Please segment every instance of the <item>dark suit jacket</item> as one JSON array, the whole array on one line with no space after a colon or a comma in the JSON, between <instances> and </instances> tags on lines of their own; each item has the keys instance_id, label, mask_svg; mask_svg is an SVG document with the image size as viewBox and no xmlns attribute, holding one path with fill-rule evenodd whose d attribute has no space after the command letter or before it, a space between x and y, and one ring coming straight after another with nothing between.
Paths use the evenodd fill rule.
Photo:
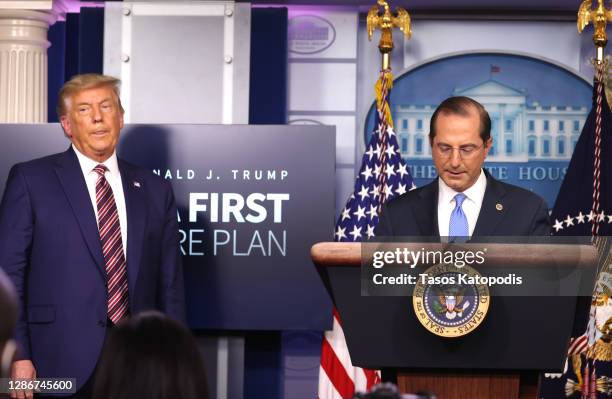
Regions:
<instances>
[{"instance_id":1,"label":"dark suit jacket","mask_svg":"<svg viewBox=\"0 0 612 399\"><path fill-rule=\"evenodd\" d=\"M547 206L543 199L533 193L521 188L497 181L486 172L487 178L487 185L480 212L472 236L533 236L550 234L550 223ZM394 199L383 205L379 221L374 234L378 237L387 236L416 236L439 237L437 212L438 202L438 182L436 178L431 184L408 192ZM502 210L497 210L498 204L501 204Z\"/></svg>"},{"instance_id":2,"label":"dark suit jacket","mask_svg":"<svg viewBox=\"0 0 612 399\"><path fill-rule=\"evenodd\" d=\"M22 349L21 358L32 360L39 377L76 378L77 390L85 383L92 373L100 355L106 332L107 303L106 274L95 214L75 151L71 148L66 152L15 165L10 171L0 210L0 265L8 274L17 288L21 307L16 337ZM184 293L176 207L170 185L150 171L118 160L126 203L128 231L126 262L128 277L130 313L134 314L147 309L158 309L179 320L184 320Z\"/></svg>"}]
</instances>

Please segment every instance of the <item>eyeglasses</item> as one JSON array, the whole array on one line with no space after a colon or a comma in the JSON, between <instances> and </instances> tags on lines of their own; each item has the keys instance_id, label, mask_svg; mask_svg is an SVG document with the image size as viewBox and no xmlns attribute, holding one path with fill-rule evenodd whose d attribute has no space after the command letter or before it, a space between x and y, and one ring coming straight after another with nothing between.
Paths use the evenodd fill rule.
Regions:
<instances>
[{"instance_id":1,"label":"eyeglasses","mask_svg":"<svg viewBox=\"0 0 612 399\"><path fill-rule=\"evenodd\" d=\"M450 158L452 155L454 149L457 149L459 153L461 159L468 159L472 157L477 154L478 150L484 146L484 144L479 146L473 145L474 144L463 145L459 147L454 147L449 145L443 144L437 144L435 147L437 151L442 158Z\"/></svg>"}]
</instances>

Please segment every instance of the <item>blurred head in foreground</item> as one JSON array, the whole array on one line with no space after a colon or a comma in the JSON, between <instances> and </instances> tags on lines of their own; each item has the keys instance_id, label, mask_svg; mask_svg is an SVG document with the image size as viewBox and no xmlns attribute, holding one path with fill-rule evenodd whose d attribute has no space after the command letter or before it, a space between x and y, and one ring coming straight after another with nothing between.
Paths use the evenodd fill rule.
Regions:
<instances>
[{"instance_id":1,"label":"blurred head in foreground","mask_svg":"<svg viewBox=\"0 0 612 399\"><path fill-rule=\"evenodd\" d=\"M395 385L390 383L380 383L382 384L375 385L369 392L365 393L356 393L352 399L437 399L434 395L426 393L408 394L401 394Z\"/></svg>"},{"instance_id":2,"label":"blurred head in foreground","mask_svg":"<svg viewBox=\"0 0 612 399\"><path fill-rule=\"evenodd\" d=\"M13 338L15 333L15 328L17 320L18 309L16 293L12 284L4 272L0 268L0 378L6 378L10 376L10 367L16 351L17 346Z\"/></svg>"},{"instance_id":3,"label":"blurred head in foreground","mask_svg":"<svg viewBox=\"0 0 612 399\"><path fill-rule=\"evenodd\" d=\"M204 365L200 351L194 338L186 327L158 312L144 312L120 323L110 332L96 376L93 399L148 398L146 399L207 399L208 395Z\"/></svg>"}]
</instances>

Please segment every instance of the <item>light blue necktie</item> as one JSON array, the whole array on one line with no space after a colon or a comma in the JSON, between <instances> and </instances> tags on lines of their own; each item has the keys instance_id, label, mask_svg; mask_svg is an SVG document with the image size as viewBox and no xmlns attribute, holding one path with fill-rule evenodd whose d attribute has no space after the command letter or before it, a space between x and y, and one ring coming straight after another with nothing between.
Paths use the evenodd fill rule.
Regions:
<instances>
[{"instance_id":1,"label":"light blue necktie","mask_svg":"<svg viewBox=\"0 0 612 399\"><path fill-rule=\"evenodd\" d=\"M465 214L462 208L462 204L467 197L462 193L457 193L454 198L456 205L450 216L449 231L449 237L451 238L451 242L466 242L469 236L469 231L468 222Z\"/></svg>"}]
</instances>

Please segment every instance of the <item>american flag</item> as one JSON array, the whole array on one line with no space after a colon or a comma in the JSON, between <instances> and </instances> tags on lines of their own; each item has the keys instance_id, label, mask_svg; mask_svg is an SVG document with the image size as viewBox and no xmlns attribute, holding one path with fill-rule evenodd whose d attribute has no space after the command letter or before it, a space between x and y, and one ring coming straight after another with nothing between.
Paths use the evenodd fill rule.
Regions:
<instances>
[{"instance_id":1,"label":"american flag","mask_svg":"<svg viewBox=\"0 0 612 399\"><path fill-rule=\"evenodd\" d=\"M383 71L376 85L377 101L377 109L374 129L363 157L359 173L356 178L354 190L337 221L335 232L335 241L354 242L371 239L374 235L374 230L379 220L378 215L382 206L385 202L416 188L407 166L401 157L401 152L394 129L388 100L393 81L391 71ZM351 399L355 392L365 392L380 381L380 371L359 368L352 365L345 339L339 313L334 309L333 330L326 332L323 340L319 378L318 399Z\"/></svg>"},{"instance_id":2,"label":"american flag","mask_svg":"<svg viewBox=\"0 0 612 399\"><path fill-rule=\"evenodd\" d=\"M606 277L612 273L612 244L609 239L612 234L612 170L611 166L612 142L612 113L607 103L604 83L606 75L602 64L597 64L593 90L593 106L575 148L552 212L553 235L584 236L591 236L599 255L598 268L599 274L592 297L586 303L581 296L578 301L573 338L569 347L564 374L548 374L541 384L540 398L579 397L586 399L607 398L612 397L612 361L609 338L596 325L597 319L605 318L599 324L612 322L612 304L609 300L609 281ZM604 355L600 354L598 348L607 348Z\"/></svg>"}]
</instances>

